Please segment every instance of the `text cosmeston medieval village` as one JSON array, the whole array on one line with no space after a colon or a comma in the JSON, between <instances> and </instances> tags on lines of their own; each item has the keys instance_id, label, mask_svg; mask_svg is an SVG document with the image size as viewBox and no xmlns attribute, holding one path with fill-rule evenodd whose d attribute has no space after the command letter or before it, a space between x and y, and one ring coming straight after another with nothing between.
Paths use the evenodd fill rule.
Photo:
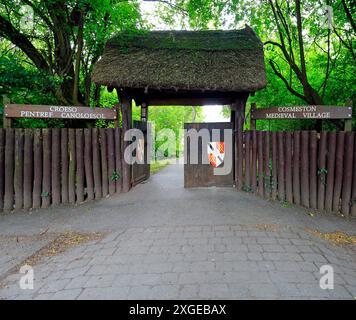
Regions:
<instances>
[{"instance_id":1,"label":"text cosmeston medieval village","mask_svg":"<svg viewBox=\"0 0 356 320\"><path fill-rule=\"evenodd\" d=\"M300 118L300 114L304 118L309 118L307 119L315 118L317 119L330 118L330 112L318 112L317 107L318 106L292 106L290 107L278 107L278 112L276 112L266 113L266 119L293 119ZM299 113L299 118L298 116L296 113Z\"/></svg>"}]
</instances>

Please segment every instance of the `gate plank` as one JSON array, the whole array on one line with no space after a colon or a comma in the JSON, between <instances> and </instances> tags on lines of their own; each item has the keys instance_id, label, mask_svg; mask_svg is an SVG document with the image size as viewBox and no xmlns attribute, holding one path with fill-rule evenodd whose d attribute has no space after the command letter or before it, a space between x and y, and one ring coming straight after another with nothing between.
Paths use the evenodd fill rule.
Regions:
<instances>
[{"instance_id":1,"label":"gate plank","mask_svg":"<svg viewBox=\"0 0 356 320\"><path fill-rule=\"evenodd\" d=\"M15 157L14 180L15 202L15 210L19 210L23 208L23 185L24 155L24 133L23 129L15 129Z\"/></svg>"},{"instance_id":2,"label":"gate plank","mask_svg":"<svg viewBox=\"0 0 356 320\"><path fill-rule=\"evenodd\" d=\"M60 204L61 199L60 172L60 156L61 158L60 148L61 144L60 143L60 130L57 128L53 128L52 131L52 144L51 171L52 181L51 185L52 195L52 205L55 206Z\"/></svg>"},{"instance_id":3,"label":"gate plank","mask_svg":"<svg viewBox=\"0 0 356 320\"><path fill-rule=\"evenodd\" d=\"M91 129L87 128L85 129L84 130L84 159L85 175L87 190L87 200L93 200L94 198L94 188L93 175L92 154L92 142Z\"/></svg>"},{"instance_id":4,"label":"gate plank","mask_svg":"<svg viewBox=\"0 0 356 320\"><path fill-rule=\"evenodd\" d=\"M328 142L327 164L327 178L326 183L325 204L325 209L327 212L331 212L332 210L333 191L334 185L334 179L335 161L336 139L336 133L334 132L329 132L328 135L329 135Z\"/></svg>"},{"instance_id":5,"label":"gate plank","mask_svg":"<svg viewBox=\"0 0 356 320\"><path fill-rule=\"evenodd\" d=\"M309 208L309 132L307 131L302 131L301 134L301 161L300 165L301 171L301 201L302 205L308 208Z\"/></svg>"},{"instance_id":6,"label":"gate plank","mask_svg":"<svg viewBox=\"0 0 356 320\"><path fill-rule=\"evenodd\" d=\"M75 180L76 174L76 138L75 129L68 129L68 152L69 156L68 175L68 198L70 203L73 204L76 202L76 184Z\"/></svg>"},{"instance_id":7,"label":"gate plank","mask_svg":"<svg viewBox=\"0 0 356 320\"><path fill-rule=\"evenodd\" d=\"M354 143L353 166L353 173L352 188L351 207L351 216L356 217L356 136L354 139Z\"/></svg>"},{"instance_id":8,"label":"gate plank","mask_svg":"<svg viewBox=\"0 0 356 320\"><path fill-rule=\"evenodd\" d=\"M116 182L116 193L121 193L122 189L122 168L121 149L121 129L119 128L115 128L115 169L116 171L119 175L119 177Z\"/></svg>"},{"instance_id":9,"label":"gate plank","mask_svg":"<svg viewBox=\"0 0 356 320\"><path fill-rule=\"evenodd\" d=\"M15 147L14 142L14 135L15 137L14 129L10 128L5 129L5 138L6 142L5 147L5 169L6 167L5 174L5 185L4 206L4 211L8 211L13 210L14 200L14 151Z\"/></svg>"},{"instance_id":10,"label":"gate plank","mask_svg":"<svg viewBox=\"0 0 356 320\"><path fill-rule=\"evenodd\" d=\"M77 203L79 204L83 202L84 202L84 161L83 134L83 129L76 129L76 189Z\"/></svg>"},{"instance_id":11,"label":"gate plank","mask_svg":"<svg viewBox=\"0 0 356 320\"><path fill-rule=\"evenodd\" d=\"M345 153L343 176L342 197L341 211L345 216L349 216L350 212L351 191L352 183L352 176L351 172L356 169L356 168L353 168L354 146L354 140L355 132L346 132L345 150L348 150Z\"/></svg>"},{"instance_id":12,"label":"gate plank","mask_svg":"<svg viewBox=\"0 0 356 320\"><path fill-rule=\"evenodd\" d=\"M92 135L92 141L93 161L93 167L94 183L95 199L100 199L102 196L102 187L100 159L100 152L99 137L98 135L99 133L97 128L93 128Z\"/></svg>"},{"instance_id":13,"label":"gate plank","mask_svg":"<svg viewBox=\"0 0 356 320\"><path fill-rule=\"evenodd\" d=\"M237 126L236 131L237 129L237 150L238 154L237 161L237 170L236 177L237 175L237 180L236 184L237 190L242 190L243 180L243 119L239 112L235 113L236 118L235 123Z\"/></svg>"},{"instance_id":14,"label":"gate plank","mask_svg":"<svg viewBox=\"0 0 356 320\"><path fill-rule=\"evenodd\" d=\"M343 169L345 140L345 132L338 132L337 137L336 157L335 170L334 190L333 195L333 210L334 212L338 212L340 207L340 198L342 186L343 180L342 182L343 176Z\"/></svg>"},{"instance_id":15,"label":"gate plank","mask_svg":"<svg viewBox=\"0 0 356 320\"><path fill-rule=\"evenodd\" d=\"M5 182L5 130L2 128L0 128L0 211L2 211L4 206L4 202Z\"/></svg>"},{"instance_id":16,"label":"gate plank","mask_svg":"<svg viewBox=\"0 0 356 320\"><path fill-rule=\"evenodd\" d=\"M327 139L327 132L324 131L320 133L319 155L318 166L318 210L323 211L324 209L325 190L326 180L326 171Z\"/></svg>"},{"instance_id":17,"label":"gate plank","mask_svg":"<svg viewBox=\"0 0 356 320\"><path fill-rule=\"evenodd\" d=\"M131 188L131 183L132 179L131 174L132 166L124 161L124 152L125 148L130 144L124 141L124 136L127 130L132 129L132 101L131 97L127 96L124 93L120 98L122 117L122 131L121 144L123 147L121 151L122 153L121 159L122 157L123 177L123 186L122 190L124 193L128 192ZM103 190L104 192L104 185Z\"/></svg>"},{"instance_id":18,"label":"gate plank","mask_svg":"<svg viewBox=\"0 0 356 320\"><path fill-rule=\"evenodd\" d=\"M315 131L311 131L310 134L310 171L309 176L310 180L310 207L315 209L316 207L317 209L317 142L318 144L317 137L317 132Z\"/></svg>"},{"instance_id":19,"label":"gate plank","mask_svg":"<svg viewBox=\"0 0 356 320\"><path fill-rule=\"evenodd\" d=\"M45 208L49 207L49 206L51 202L51 132L52 134L51 129L42 129L43 149L43 172L42 179L43 177L42 186L42 191L41 195L42 199L42 207Z\"/></svg>"},{"instance_id":20,"label":"gate plank","mask_svg":"<svg viewBox=\"0 0 356 320\"><path fill-rule=\"evenodd\" d=\"M114 129L108 127L107 132L108 160L108 170L109 190L109 194L111 195L115 193L115 189L116 181L114 176L115 170L115 154L114 133Z\"/></svg>"},{"instance_id":21,"label":"gate plank","mask_svg":"<svg viewBox=\"0 0 356 320\"><path fill-rule=\"evenodd\" d=\"M29 210L32 206L32 202L33 180L33 129L25 129L24 144L24 200L24 209Z\"/></svg>"},{"instance_id":22,"label":"gate plank","mask_svg":"<svg viewBox=\"0 0 356 320\"><path fill-rule=\"evenodd\" d=\"M41 206L42 180L43 164L42 166L43 161L42 138L42 134L41 129L35 129L34 132L34 166L34 170L33 193L33 203L32 207L35 209L42 207Z\"/></svg>"},{"instance_id":23,"label":"gate plank","mask_svg":"<svg viewBox=\"0 0 356 320\"><path fill-rule=\"evenodd\" d=\"M296 131L294 132L293 151L293 193L294 203L300 206L301 200L300 192L301 194L300 185L300 131Z\"/></svg>"},{"instance_id":24,"label":"gate plank","mask_svg":"<svg viewBox=\"0 0 356 320\"><path fill-rule=\"evenodd\" d=\"M68 203L69 199L68 186L68 177L69 173L68 164L68 130L67 128L63 128L62 130L61 128L61 202L65 204Z\"/></svg>"},{"instance_id":25,"label":"gate plank","mask_svg":"<svg viewBox=\"0 0 356 320\"><path fill-rule=\"evenodd\" d=\"M107 152L107 144L106 133L105 129L101 128L99 129L100 135L100 140L101 158L102 178L102 193L103 197L106 197L108 193L108 181Z\"/></svg>"},{"instance_id":26,"label":"gate plank","mask_svg":"<svg viewBox=\"0 0 356 320\"><path fill-rule=\"evenodd\" d=\"M277 196L278 177L277 172L278 172L277 153L277 134L276 132L272 132L272 137L271 135L272 143L272 169L271 188L271 196L272 200L276 200Z\"/></svg>"},{"instance_id":27,"label":"gate plank","mask_svg":"<svg viewBox=\"0 0 356 320\"><path fill-rule=\"evenodd\" d=\"M257 134L256 130L253 130L252 133L252 158L251 177L251 184L252 192L256 193L257 191L257 148Z\"/></svg>"},{"instance_id":28,"label":"gate plank","mask_svg":"<svg viewBox=\"0 0 356 320\"><path fill-rule=\"evenodd\" d=\"M292 180L292 170L293 166L292 161L292 133L290 132L286 132L285 149L285 180L286 186L285 184L286 192L286 198L287 202L292 203L293 203L293 199Z\"/></svg>"},{"instance_id":29,"label":"gate plank","mask_svg":"<svg viewBox=\"0 0 356 320\"><path fill-rule=\"evenodd\" d=\"M250 131L246 131L245 134L245 187L249 192L251 189L251 159L250 155L251 155L250 143L251 137L251 133Z\"/></svg>"},{"instance_id":30,"label":"gate plank","mask_svg":"<svg viewBox=\"0 0 356 320\"><path fill-rule=\"evenodd\" d=\"M264 175L263 166L263 135L262 131L258 131L257 133L258 147L258 193L262 198L264 195L264 190L263 173Z\"/></svg>"},{"instance_id":31,"label":"gate plank","mask_svg":"<svg viewBox=\"0 0 356 320\"><path fill-rule=\"evenodd\" d=\"M285 199L285 167L284 146L284 132L279 131L277 134L278 148L278 197L280 201L284 201Z\"/></svg>"},{"instance_id":32,"label":"gate plank","mask_svg":"<svg viewBox=\"0 0 356 320\"><path fill-rule=\"evenodd\" d=\"M264 183L264 194L265 198L270 198L271 192L271 185L270 166L270 133L265 131L264 134Z\"/></svg>"}]
</instances>

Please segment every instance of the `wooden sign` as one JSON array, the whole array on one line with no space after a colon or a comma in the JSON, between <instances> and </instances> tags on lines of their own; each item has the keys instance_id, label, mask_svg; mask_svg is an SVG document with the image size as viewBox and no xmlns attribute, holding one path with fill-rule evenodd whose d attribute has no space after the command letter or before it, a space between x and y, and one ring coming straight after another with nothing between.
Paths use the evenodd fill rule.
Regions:
<instances>
[{"instance_id":1,"label":"wooden sign","mask_svg":"<svg viewBox=\"0 0 356 320\"><path fill-rule=\"evenodd\" d=\"M300 119L352 119L352 107L329 106L321 105L309 105L307 106L285 106L266 108L259 109L253 108L251 110L251 119L255 120L258 119L276 120L283 119L287 120Z\"/></svg>"},{"instance_id":2,"label":"wooden sign","mask_svg":"<svg viewBox=\"0 0 356 320\"><path fill-rule=\"evenodd\" d=\"M29 105L11 104L7 104L4 108L4 117L9 118L38 118L61 119L72 119L95 120L101 119L108 120L115 120L117 117L116 111L114 109L102 108L96 108L73 106L60 106L38 105Z\"/></svg>"}]
</instances>

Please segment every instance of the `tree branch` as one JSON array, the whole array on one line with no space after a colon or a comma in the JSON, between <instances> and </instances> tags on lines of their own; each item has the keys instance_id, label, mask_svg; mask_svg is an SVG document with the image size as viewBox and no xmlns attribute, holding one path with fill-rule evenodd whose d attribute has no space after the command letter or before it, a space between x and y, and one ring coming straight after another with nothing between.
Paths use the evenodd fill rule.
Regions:
<instances>
[{"instance_id":1,"label":"tree branch","mask_svg":"<svg viewBox=\"0 0 356 320\"><path fill-rule=\"evenodd\" d=\"M299 98L305 101L306 101L306 97L295 90L291 87L286 79L279 70L279 68L277 64L272 60L269 60L269 64L270 64L274 72L285 84L288 90L289 91L294 95ZM277 69L278 67L278 71Z\"/></svg>"},{"instance_id":2,"label":"tree branch","mask_svg":"<svg viewBox=\"0 0 356 320\"><path fill-rule=\"evenodd\" d=\"M346 0L342 0L342 4L348 20L349 20L350 23L353 29L354 33L356 33L356 25L355 20L354 20L352 15L345 1Z\"/></svg>"},{"instance_id":3,"label":"tree branch","mask_svg":"<svg viewBox=\"0 0 356 320\"><path fill-rule=\"evenodd\" d=\"M142 0L145 2L159 2L167 5L173 9L177 9L181 11L186 15L188 15L188 11L185 9L181 7L174 4L167 0Z\"/></svg>"},{"instance_id":4,"label":"tree branch","mask_svg":"<svg viewBox=\"0 0 356 320\"><path fill-rule=\"evenodd\" d=\"M47 72L49 71L49 67L45 59L41 54L34 46L26 36L15 29L11 23L7 20L4 17L0 16L0 36L2 36L10 41L15 45L21 49L33 62L37 68L43 71Z\"/></svg>"}]
</instances>

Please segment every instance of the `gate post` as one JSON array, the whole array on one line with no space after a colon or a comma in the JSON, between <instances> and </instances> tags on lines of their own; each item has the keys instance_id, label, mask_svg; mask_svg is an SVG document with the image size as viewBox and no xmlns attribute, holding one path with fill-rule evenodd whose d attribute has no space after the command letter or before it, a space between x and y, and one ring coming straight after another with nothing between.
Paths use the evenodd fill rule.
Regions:
<instances>
[{"instance_id":1,"label":"gate post","mask_svg":"<svg viewBox=\"0 0 356 320\"><path fill-rule=\"evenodd\" d=\"M245 115L245 109L246 103L248 96L248 93L236 99L236 100L231 106L231 111L232 109L235 116L234 122L235 144L235 157L234 161L235 165L235 184L238 191L242 190L243 184L243 130Z\"/></svg>"},{"instance_id":2,"label":"gate post","mask_svg":"<svg viewBox=\"0 0 356 320\"><path fill-rule=\"evenodd\" d=\"M12 118L7 118L6 110L7 108L7 104L10 104L10 100L5 94L3 97L3 128L11 128L12 126Z\"/></svg>"},{"instance_id":3,"label":"gate post","mask_svg":"<svg viewBox=\"0 0 356 320\"><path fill-rule=\"evenodd\" d=\"M122 113L122 128L121 143L122 149L121 147L122 169L122 177L123 183L122 190L124 193L129 191L131 187L131 165L125 162L124 155L125 150L129 143L124 141L125 132L132 128L132 98L128 94L121 90L117 88L117 92L119 99L120 108Z\"/></svg>"},{"instance_id":4,"label":"gate post","mask_svg":"<svg viewBox=\"0 0 356 320\"><path fill-rule=\"evenodd\" d=\"M143 102L141 105L141 121L146 122L148 121L148 107L147 103Z\"/></svg>"}]
</instances>

